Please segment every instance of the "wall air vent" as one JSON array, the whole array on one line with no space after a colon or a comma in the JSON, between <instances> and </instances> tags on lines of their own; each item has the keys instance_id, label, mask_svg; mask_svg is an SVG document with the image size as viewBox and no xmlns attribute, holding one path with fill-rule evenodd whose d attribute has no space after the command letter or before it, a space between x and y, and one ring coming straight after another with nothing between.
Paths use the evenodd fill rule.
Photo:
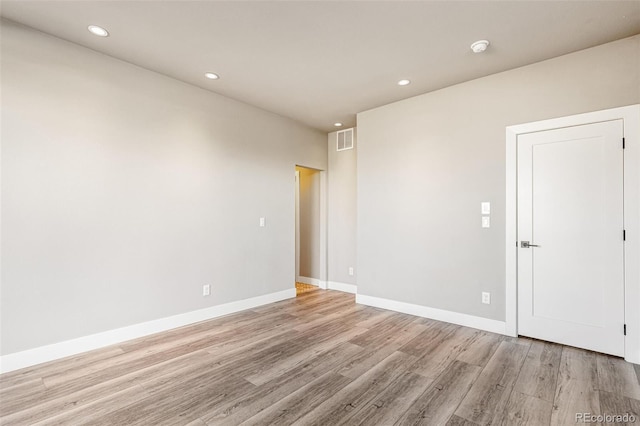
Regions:
<instances>
[{"instance_id":1,"label":"wall air vent","mask_svg":"<svg viewBox=\"0 0 640 426\"><path fill-rule=\"evenodd\" d=\"M341 151L351 149L353 149L354 145L353 128L351 129L342 130L337 132L337 151Z\"/></svg>"}]
</instances>

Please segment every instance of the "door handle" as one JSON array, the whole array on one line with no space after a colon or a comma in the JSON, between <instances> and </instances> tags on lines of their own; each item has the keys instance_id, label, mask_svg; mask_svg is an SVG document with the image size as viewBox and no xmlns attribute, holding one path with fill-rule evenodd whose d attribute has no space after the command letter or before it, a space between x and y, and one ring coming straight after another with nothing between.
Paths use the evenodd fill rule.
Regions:
<instances>
[{"instance_id":1,"label":"door handle","mask_svg":"<svg viewBox=\"0 0 640 426\"><path fill-rule=\"evenodd\" d=\"M530 245L529 241L521 241L521 248L527 248L536 247L540 247L539 245L531 244Z\"/></svg>"}]
</instances>

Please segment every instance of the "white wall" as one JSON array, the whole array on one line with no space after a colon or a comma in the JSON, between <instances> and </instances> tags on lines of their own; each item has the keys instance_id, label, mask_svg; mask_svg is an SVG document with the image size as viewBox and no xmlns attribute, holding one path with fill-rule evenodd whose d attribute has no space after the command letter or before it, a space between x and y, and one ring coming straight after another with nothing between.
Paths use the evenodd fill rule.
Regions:
<instances>
[{"instance_id":1,"label":"white wall","mask_svg":"<svg viewBox=\"0 0 640 426\"><path fill-rule=\"evenodd\" d=\"M291 174L296 163L327 169L326 135L279 116L200 89L27 28L2 21L2 176L2 283L1 288L2 354L8 354L81 336L291 288L294 278L294 181ZM202 297L202 284L212 284L212 296ZM259 216L267 217L267 227L259 228Z\"/></svg>"},{"instance_id":2,"label":"white wall","mask_svg":"<svg viewBox=\"0 0 640 426\"><path fill-rule=\"evenodd\" d=\"M358 293L501 321L505 321L505 126L632 104L640 102L640 35L630 38L454 86L358 114ZM492 203L491 229L481 229L480 204L484 200ZM481 291L492 293L492 305L481 305Z\"/></svg>"},{"instance_id":3,"label":"white wall","mask_svg":"<svg viewBox=\"0 0 640 426\"><path fill-rule=\"evenodd\" d=\"M336 148L337 140L337 132L333 132L328 135L328 159L329 163L328 180L329 211L328 216L328 281L348 284L357 285L356 251L357 197L356 175L357 171L357 135L354 128L354 148L337 152ZM348 275L349 267L354 267L354 276Z\"/></svg>"},{"instance_id":4,"label":"white wall","mask_svg":"<svg viewBox=\"0 0 640 426\"><path fill-rule=\"evenodd\" d=\"M320 233L321 223L321 174L319 171L302 167L295 167L299 172L299 185L300 191L299 212L300 222L299 226L300 232L300 276L320 280L322 276L321 271L320 253L321 247L321 237Z\"/></svg>"}]
</instances>

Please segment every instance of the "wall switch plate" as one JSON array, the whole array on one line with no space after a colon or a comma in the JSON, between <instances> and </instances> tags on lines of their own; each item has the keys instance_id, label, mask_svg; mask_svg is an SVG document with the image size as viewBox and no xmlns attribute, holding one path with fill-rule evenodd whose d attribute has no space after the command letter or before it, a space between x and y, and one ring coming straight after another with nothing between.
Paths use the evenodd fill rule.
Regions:
<instances>
[{"instance_id":1,"label":"wall switch plate","mask_svg":"<svg viewBox=\"0 0 640 426\"><path fill-rule=\"evenodd\" d=\"M266 219L263 217L262 216L259 220L259 226L261 227L265 227L266 225Z\"/></svg>"},{"instance_id":2,"label":"wall switch plate","mask_svg":"<svg viewBox=\"0 0 640 426\"><path fill-rule=\"evenodd\" d=\"M354 274L354 269L353 267L349 267L348 270L348 274L351 276L355 275Z\"/></svg>"},{"instance_id":3,"label":"wall switch plate","mask_svg":"<svg viewBox=\"0 0 640 426\"><path fill-rule=\"evenodd\" d=\"M490 293L488 292L482 292L482 303L485 304L489 304L491 303L490 299Z\"/></svg>"},{"instance_id":4,"label":"wall switch plate","mask_svg":"<svg viewBox=\"0 0 640 426\"><path fill-rule=\"evenodd\" d=\"M210 295L210 291L211 287L208 283L207 285L203 285L203 296L208 296Z\"/></svg>"},{"instance_id":5,"label":"wall switch plate","mask_svg":"<svg viewBox=\"0 0 640 426\"><path fill-rule=\"evenodd\" d=\"M481 214L484 215L489 215L491 214L490 207L490 202L482 202L481 205Z\"/></svg>"},{"instance_id":6,"label":"wall switch plate","mask_svg":"<svg viewBox=\"0 0 640 426\"><path fill-rule=\"evenodd\" d=\"M483 216L482 219L482 228L490 228L490 217L488 216Z\"/></svg>"}]
</instances>

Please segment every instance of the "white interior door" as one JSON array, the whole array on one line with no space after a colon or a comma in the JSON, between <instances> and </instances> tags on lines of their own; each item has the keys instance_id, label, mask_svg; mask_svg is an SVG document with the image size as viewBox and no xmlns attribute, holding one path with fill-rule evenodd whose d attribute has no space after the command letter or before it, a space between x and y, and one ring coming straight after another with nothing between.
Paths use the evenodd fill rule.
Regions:
<instances>
[{"instance_id":1,"label":"white interior door","mask_svg":"<svg viewBox=\"0 0 640 426\"><path fill-rule=\"evenodd\" d=\"M624 287L623 196L623 120L617 120L520 135L517 142L518 174L518 334L620 356L624 356ZM523 247L523 242L529 242L530 247Z\"/></svg>"}]
</instances>

